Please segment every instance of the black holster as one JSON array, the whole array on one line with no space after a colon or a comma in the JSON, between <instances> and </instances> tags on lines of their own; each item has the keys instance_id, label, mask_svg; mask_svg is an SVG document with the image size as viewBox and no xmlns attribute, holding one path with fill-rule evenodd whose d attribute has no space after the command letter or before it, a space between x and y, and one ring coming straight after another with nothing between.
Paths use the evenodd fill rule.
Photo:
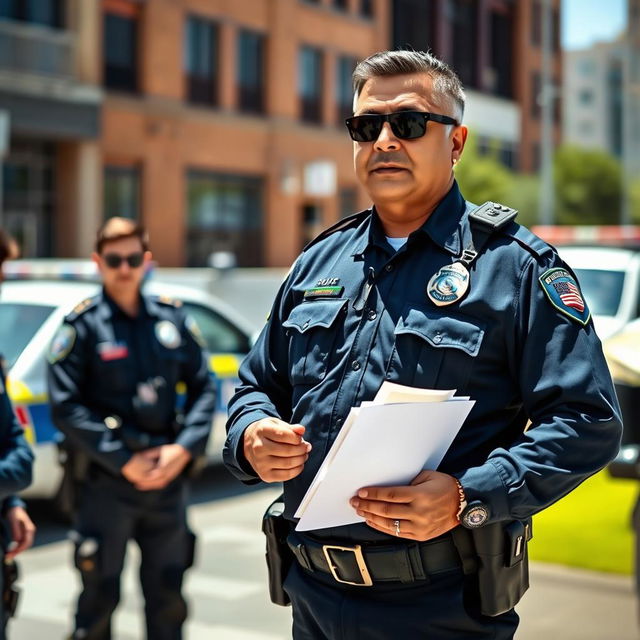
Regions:
<instances>
[{"instance_id":1,"label":"black holster","mask_svg":"<svg viewBox=\"0 0 640 640\"><path fill-rule=\"evenodd\" d=\"M479 594L481 613L488 616L496 616L511 610L518 602L529 587L528 542L532 537L532 527L531 518L523 521L518 520L492 523L471 531L459 527L452 531L454 541L462 558L464 574L476 573Z\"/></svg>"},{"instance_id":2,"label":"black holster","mask_svg":"<svg viewBox=\"0 0 640 640\"><path fill-rule=\"evenodd\" d=\"M2 569L3 573L2 605L4 610L5 618L10 618L14 616L17 608L20 594L20 588L16 585L19 575L18 566L14 560L7 561L5 558Z\"/></svg>"},{"instance_id":3,"label":"black holster","mask_svg":"<svg viewBox=\"0 0 640 640\"><path fill-rule=\"evenodd\" d=\"M291 603L288 594L284 591L283 584L294 558L286 540L290 530L289 522L284 517L284 500L282 494L268 507L263 517L262 530L266 537L266 558L268 573L269 596L273 603L285 607Z\"/></svg>"}]
</instances>

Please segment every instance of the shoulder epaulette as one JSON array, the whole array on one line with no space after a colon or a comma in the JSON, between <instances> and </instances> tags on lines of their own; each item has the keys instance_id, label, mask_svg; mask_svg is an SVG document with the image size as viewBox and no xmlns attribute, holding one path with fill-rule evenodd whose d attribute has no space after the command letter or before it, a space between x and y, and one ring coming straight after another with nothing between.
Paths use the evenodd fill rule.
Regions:
<instances>
[{"instance_id":1,"label":"shoulder epaulette","mask_svg":"<svg viewBox=\"0 0 640 640\"><path fill-rule=\"evenodd\" d=\"M158 303L177 308L180 308L182 305L182 301L168 296L163 295L155 298L155 301Z\"/></svg>"},{"instance_id":2,"label":"shoulder epaulette","mask_svg":"<svg viewBox=\"0 0 640 640\"><path fill-rule=\"evenodd\" d=\"M336 232L358 226L364 219L371 214L371 209L367 209L360 212L341 219L340 221L321 232L317 237L312 240L304 247L303 252L307 250L322 240Z\"/></svg>"},{"instance_id":3,"label":"shoulder epaulette","mask_svg":"<svg viewBox=\"0 0 640 640\"><path fill-rule=\"evenodd\" d=\"M488 228L492 231L504 227L517 216L518 211L505 205L491 201L487 201L469 213L469 220L480 224Z\"/></svg>"},{"instance_id":4,"label":"shoulder epaulette","mask_svg":"<svg viewBox=\"0 0 640 640\"><path fill-rule=\"evenodd\" d=\"M75 306L70 313L66 316L65 320L72 321L96 305L100 297L101 296L92 296L94 297L87 298L82 301Z\"/></svg>"},{"instance_id":5,"label":"shoulder epaulette","mask_svg":"<svg viewBox=\"0 0 640 640\"><path fill-rule=\"evenodd\" d=\"M525 227L520 225L512 225L503 231L507 235L513 239L526 250L537 258L541 257L554 251L553 247Z\"/></svg>"}]
</instances>

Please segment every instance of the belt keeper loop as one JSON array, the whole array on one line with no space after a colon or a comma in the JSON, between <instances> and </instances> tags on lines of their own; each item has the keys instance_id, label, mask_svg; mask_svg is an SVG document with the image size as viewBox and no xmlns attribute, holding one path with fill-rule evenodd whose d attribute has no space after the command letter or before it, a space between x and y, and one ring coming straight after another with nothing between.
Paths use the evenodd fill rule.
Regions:
<instances>
[{"instance_id":1,"label":"belt keeper loop","mask_svg":"<svg viewBox=\"0 0 640 640\"><path fill-rule=\"evenodd\" d=\"M304 546L302 543L295 543L290 546L293 552L301 565L306 569L310 571L315 570L311 562Z\"/></svg>"},{"instance_id":2,"label":"belt keeper loop","mask_svg":"<svg viewBox=\"0 0 640 640\"><path fill-rule=\"evenodd\" d=\"M429 580L424 568L419 544L415 543L407 546L407 552L411 567L416 580Z\"/></svg>"},{"instance_id":3,"label":"belt keeper loop","mask_svg":"<svg viewBox=\"0 0 640 640\"><path fill-rule=\"evenodd\" d=\"M408 547L404 547L396 552L396 557L399 574L399 578L402 583L411 583L415 581L415 578L412 565L410 551Z\"/></svg>"}]
</instances>

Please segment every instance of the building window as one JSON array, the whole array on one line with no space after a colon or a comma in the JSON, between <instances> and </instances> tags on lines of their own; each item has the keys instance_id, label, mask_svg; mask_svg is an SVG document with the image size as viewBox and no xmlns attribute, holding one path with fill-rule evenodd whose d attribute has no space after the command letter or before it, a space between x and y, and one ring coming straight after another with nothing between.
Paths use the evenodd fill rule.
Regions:
<instances>
[{"instance_id":1,"label":"building window","mask_svg":"<svg viewBox=\"0 0 640 640\"><path fill-rule=\"evenodd\" d=\"M541 46L542 38L542 9L540 0L533 0L531 7L531 44L537 47Z\"/></svg>"},{"instance_id":2,"label":"building window","mask_svg":"<svg viewBox=\"0 0 640 640\"><path fill-rule=\"evenodd\" d=\"M106 13L104 17L104 83L107 88L127 92L136 92L138 87L137 56L137 16L128 16L112 13Z\"/></svg>"},{"instance_id":3,"label":"building window","mask_svg":"<svg viewBox=\"0 0 640 640\"><path fill-rule=\"evenodd\" d=\"M503 97L509 98L513 97L512 82L512 18L510 13L491 12L491 86L486 87L494 94Z\"/></svg>"},{"instance_id":4,"label":"building window","mask_svg":"<svg viewBox=\"0 0 640 640\"><path fill-rule=\"evenodd\" d=\"M542 85L540 72L534 72L531 77L531 116L536 119L540 118L541 112L542 90Z\"/></svg>"},{"instance_id":5,"label":"building window","mask_svg":"<svg viewBox=\"0 0 640 640\"><path fill-rule=\"evenodd\" d=\"M300 50L299 59L299 92L301 103L301 117L303 121L313 123L321 123L322 119L322 52L318 49L304 45Z\"/></svg>"},{"instance_id":6,"label":"building window","mask_svg":"<svg viewBox=\"0 0 640 640\"><path fill-rule=\"evenodd\" d=\"M581 89L578 96L580 104L584 105L588 105L592 104L594 96L593 95L593 91L590 89Z\"/></svg>"},{"instance_id":7,"label":"building window","mask_svg":"<svg viewBox=\"0 0 640 640\"><path fill-rule=\"evenodd\" d=\"M452 16L453 50L452 65L466 87L478 87L476 66L477 58L477 2L470 0L451 0Z\"/></svg>"},{"instance_id":8,"label":"building window","mask_svg":"<svg viewBox=\"0 0 640 640\"><path fill-rule=\"evenodd\" d=\"M236 256L237 265L241 267L255 267L263 265L263 182L260 178L204 172L194 170L187 173L187 201L188 221L187 244L187 266L207 266L210 254L220 251L231 252Z\"/></svg>"},{"instance_id":9,"label":"building window","mask_svg":"<svg viewBox=\"0 0 640 640\"><path fill-rule=\"evenodd\" d=\"M63 28L64 24L63 13L63 2L60 0L0 0L0 19L7 19L41 25L54 28Z\"/></svg>"},{"instance_id":10,"label":"building window","mask_svg":"<svg viewBox=\"0 0 640 640\"><path fill-rule=\"evenodd\" d=\"M624 81L623 62L620 60L614 60L610 62L607 77L607 89L606 93L607 109L610 115L608 119L609 127L608 135L611 142L611 151L618 157L622 157L623 147L623 111Z\"/></svg>"},{"instance_id":11,"label":"building window","mask_svg":"<svg viewBox=\"0 0 640 640\"><path fill-rule=\"evenodd\" d=\"M542 4L540 0L533 0L531 15L531 44L536 47L542 46L543 23L545 16ZM551 46L555 51L559 50L561 45L560 40L560 13L558 8L552 6L551 13L551 22L550 26L551 32Z\"/></svg>"},{"instance_id":12,"label":"building window","mask_svg":"<svg viewBox=\"0 0 640 640\"><path fill-rule=\"evenodd\" d=\"M140 218L140 189L139 170L135 167L106 166L104 172L104 219L114 216L118 216L136 220Z\"/></svg>"},{"instance_id":13,"label":"building window","mask_svg":"<svg viewBox=\"0 0 640 640\"><path fill-rule=\"evenodd\" d=\"M244 30L239 33L238 46L238 64L237 69L238 75L237 79L238 85L238 107L240 111L252 113L264 113L264 74L265 68L264 61L265 39L262 34Z\"/></svg>"},{"instance_id":14,"label":"building window","mask_svg":"<svg viewBox=\"0 0 640 640\"><path fill-rule=\"evenodd\" d=\"M357 62L354 58L346 56L341 56L337 59L336 78L336 93L337 125L342 126L344 120L353 114L352 74Z\"/></svg>"},{"instance_id":15,"label":"building window","mask_svg":"<svg viewBox=\"0 0 640 640\"><path fill-rule=\"evenodd\" d=\"M3 199L3 227L18 241L23 258L53 256L53 244L59 181L56 172L56 143L16 138L12 137L10 150L0 169L4 190Z\"/></svg>"},{"instance_id":16,"label":"building window","mask_svg":"<svg viewBox=\"0 0 640 640\"><path fill-rule=\"evenodd\" d=\"M185 43L184 60L186 80L186 96L188 101L195 104L216 105L218 101L217 82L218 54L218 34L217 25L211 21L192 16L187 19L185 27Z\"/></svg>"},{"instance_id":17,"label":"building window","mask_svg":"<svg viewBox=\"0 0 640 640\"><path fill-rule=\"evenodd\" d=\"M393 48L398 49L408 48L426 51L433 48L435 22L433 14L433 4L422 0L395 0L393 4L392 17L392 28Z\"/></svg>"},{"instance_id":18,"label":"building window","mask_svg":"<svg viewBox=\"0 0 640 640\"><path fill-rule=\"evenodd\" d=\"M367 18L373 18L373 0L360 0L360 15Z\"/></svg>"}]
</instances>

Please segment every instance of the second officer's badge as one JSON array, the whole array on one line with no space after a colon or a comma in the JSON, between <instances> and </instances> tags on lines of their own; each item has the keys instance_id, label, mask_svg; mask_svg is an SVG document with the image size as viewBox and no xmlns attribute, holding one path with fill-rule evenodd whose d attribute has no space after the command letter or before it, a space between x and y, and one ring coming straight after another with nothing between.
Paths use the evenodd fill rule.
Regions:
<instances>
[{"instance_id":1,"label":"second officer's badge","mask_svg":"<svg viewBox=\"0 0 640 640\"><path fill-rule=\"evenodd\" d=\"M175 349L181 345L181 337L178 329L172 322L165 320L156 323L155 328L155 335L159 342L165 347L169 349Z\"/></svg>"},{"instance_id":2,"label":"second officer's badge","mask_svg":"<svg viewBox=\"0 0 640 640\"><path fill-rule=\"evenodd\" d=\"M467 268L459 261L443 267L431 277L427 286L427 294L430 300L437 306L444 306L455 303L463 297L468 290L470 277Z\"/></svg>"}]
</instances>

